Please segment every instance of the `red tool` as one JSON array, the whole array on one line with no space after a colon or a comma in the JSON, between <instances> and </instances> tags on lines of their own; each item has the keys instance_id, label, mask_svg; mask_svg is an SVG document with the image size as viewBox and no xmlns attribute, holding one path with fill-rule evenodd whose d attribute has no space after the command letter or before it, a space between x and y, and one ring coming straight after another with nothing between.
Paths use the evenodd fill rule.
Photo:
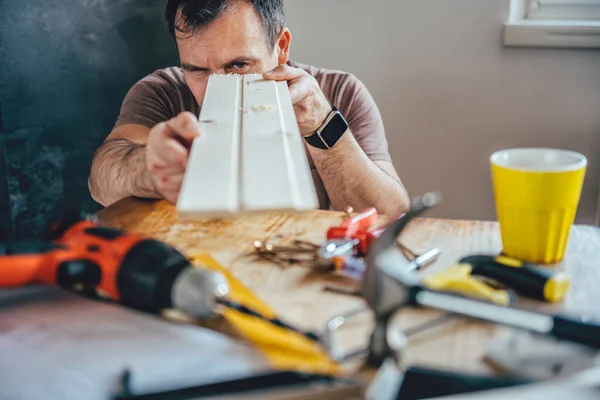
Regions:
<instances>
[{"instance_id":1,"label":"red tool","mask_svg":"<svg viewBox=\"0 0 600 400\"><path fill-rule=\"evenodd\" d=\"M371 244L384 228L372 229L372 226L377 223L378 215L377 211L373 206L347 219L339 226L335 226L328 229L327 234L327 240L354 240L358 242L355 247L360 256L366 254Z\"/></svg>"}]
</instances>

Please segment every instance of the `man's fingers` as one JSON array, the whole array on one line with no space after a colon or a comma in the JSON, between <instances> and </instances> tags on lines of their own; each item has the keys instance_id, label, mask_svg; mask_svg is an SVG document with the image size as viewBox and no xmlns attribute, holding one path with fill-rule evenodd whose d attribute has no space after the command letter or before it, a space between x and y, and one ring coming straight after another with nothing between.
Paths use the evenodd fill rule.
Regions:
<instances>
[{"instance_id":1,"label":"man's fingers","mask_svg":"<svg viewBox=\"0 0 600 400\"><path fill-rule=\"evenodd\" d=\"M163 151L159 152L159 157L166 161L167 165L172 165L179 169L183 168L184 170L187 163L188 157L189 152L187 148L178 141L174 139L167 139L164 144Z\"/></svg>"},{"instance_id":2,"label":"man's fingers","mask_svg":"<svg viewBox=\"0 0 600 400\"><path fill-rule=\"evenodd\" d=\"M174 175L162 175L159 179L158 185L161 190L165 192L179 192L182 182L183 178L183 174L178 174Z\"/></svg>"},{"instance_id":3,"label":"man's fingers","mask_svg":"<svg viewBox=\"0 0 600 400\"><path fill-rule=\"evenodd\" d=\"M147 149L148 164L148 168L151 173L167 173L185 170L187 164L189 151L179 141L172 137L168 137L157 141L156 143L152 143L152 147Z\"/></svg>"},{"instance_id":4,"label":"man's fingers","mask_svg":"<svg viewBox=\"0 0 600 400\"><path fill-rule=\"evenodd\" d=\"M306 75L307 73L303 70L299 68L294 68L289 66L285 64L281 64L272 70L263 73L262 75L264 79L271 80L290 80L298 78Z\"/></svg>"},{"instance_id":5,"label":"man's fingers","mask_svg":"<svg viewBox=\"0 0 600 400\"><path fill-rule=\"evenodd\" d=\"M289 82L289 91L291 99L293 104L295 104L307 97L311 91L311 81L306 77L301 77L293 80Z\"/></svg>"},{"instance_id":6,"label":"man's fingers","mask_svg":"<svg viewBox=\"0 0 600 400\"><path fill-rule=\"evenodd\" d=\"M183 174L178 174L174 175L163 175L158 177L156 184L158 190L169 203L176 204L178 197L181 187L183 178Z\"/></svg>"},{"instance_id":7,"label":"man's fingers","mask_svg":"<svg viewBox=\"0 0 600 400\"><path fill-rule=\"evenodd\" d=\"M174 204L177 200L183 177L188 161L191 144L194 138L198 137L200 133L199 126L197 119L193 114L185 112L168 121L157 124L151 131L147 146L146 159L147 167L156 190L168 201Z\"/></svg>"},{"instance_id":8,"label":"man's fingers","mask_svg":"<svg viewBox=\"0 0 600 400\"><path fill-rule=\"evenodd\" d=\"M167 126L170 128L170 132L176 137L180 138L182 143L189 148L193 140L200 135L200 128L196 116L189 112L182 112L172 119L166 122Z\"/></svg>"}]
</instances>

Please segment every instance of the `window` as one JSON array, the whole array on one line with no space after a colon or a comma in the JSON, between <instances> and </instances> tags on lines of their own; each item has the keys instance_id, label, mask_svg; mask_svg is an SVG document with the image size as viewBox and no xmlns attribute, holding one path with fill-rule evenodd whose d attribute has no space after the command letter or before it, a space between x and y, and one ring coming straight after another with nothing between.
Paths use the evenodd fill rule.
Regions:
<instances>
[{"instance_id":1,"label":"window","mask_svg":"<svg viewBox=\"0 0 600 400\"><path fill-rule=\"evenodd\" d=\"M504 44L508 46L562 47L600 48L600 0L511 0L509 20L505 23L504 34Z\"/></svg>"}]
</instances>

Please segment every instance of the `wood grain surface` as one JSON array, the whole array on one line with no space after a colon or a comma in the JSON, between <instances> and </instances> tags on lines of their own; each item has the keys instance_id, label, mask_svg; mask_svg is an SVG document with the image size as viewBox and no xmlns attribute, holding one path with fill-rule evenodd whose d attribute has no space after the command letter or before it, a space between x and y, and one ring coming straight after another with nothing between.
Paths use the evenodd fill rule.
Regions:
<instances>
[{"instance_id":1,"label":"wood grain surface","mask_svg":"<svg viewBox=\"0 0 600 400\"><path fill-rule=\"evenodd\" d=\"M173 206L163 201L145 201L134 199L125 199L100 212L98 216L103 223L153 237L167 242L186 254L208 253L225 266L284 318L306 329L322 330L327 320L333 316L365 304L361 299L323 291L324 286L333 283L348 283L338 278L321 275L304 267L292 266L284 267L251 257L253 241L269 239L277 243L288 243L297 238L318 243L324 241L327 227L341 223L344 213L323 210L288 214L275 213L244 215L233 218L190 221L179 218ZM478 321L455 318L449 322L411 337L404 358L406 364L458 369L467 372L492 372L492 367L485 363L483 356L492 338L504 328ZM432 247L439 247L442 252L437 262L424 270L422 274L430 274L447 267L463 256L482 253L493 254L502 251L499 227L496 222L421 218L413 221L399 239L413 251L422 252ZM573 226L565 260L560 264L549 268L565 269L572 277L571 289L564 302L556 306L520 299L520 305L548 311L562 311L599 318L600 285L600 229L589 226ZM363 318L357 318L339 334L345 348L354 348L366 344L371 327L369 315L365 314ZM400 312L395 318L399 327L410 327L440 315L437 311L424 309L407 309Z\"/></svg>"}]
</instances>

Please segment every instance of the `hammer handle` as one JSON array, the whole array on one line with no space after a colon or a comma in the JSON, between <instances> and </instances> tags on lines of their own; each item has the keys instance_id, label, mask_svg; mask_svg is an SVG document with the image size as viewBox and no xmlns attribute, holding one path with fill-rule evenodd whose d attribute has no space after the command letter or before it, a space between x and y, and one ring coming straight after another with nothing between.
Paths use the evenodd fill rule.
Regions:
<instances>
[{"instance_id":1,"label":"hammer handle","mask_svg":"<svg viewBox=\"0 0 600 400\"><path fill-rule=\"evenodd\" d=\"M429 290L420 286L413 286L410 292L410 302L417 305L429 307L450 312L455 314L483 320L532 332L539 333L575 343L589 346L600 349L600 324L592 322L584 322L569 317L545 314L538 312L510 307L501 306L455 295Z\"/></svg>"}]
</instances>

